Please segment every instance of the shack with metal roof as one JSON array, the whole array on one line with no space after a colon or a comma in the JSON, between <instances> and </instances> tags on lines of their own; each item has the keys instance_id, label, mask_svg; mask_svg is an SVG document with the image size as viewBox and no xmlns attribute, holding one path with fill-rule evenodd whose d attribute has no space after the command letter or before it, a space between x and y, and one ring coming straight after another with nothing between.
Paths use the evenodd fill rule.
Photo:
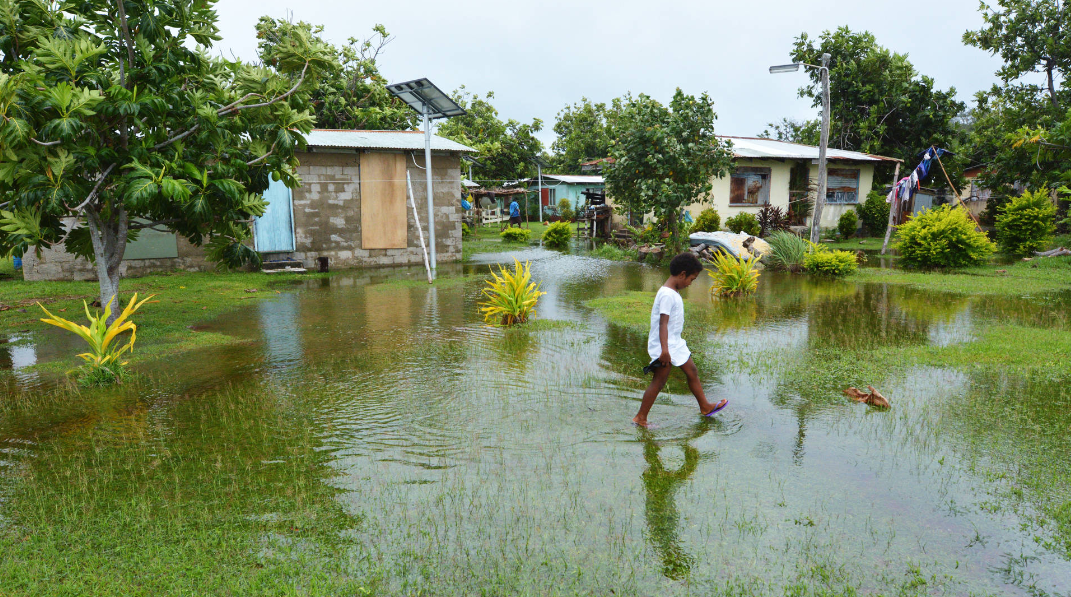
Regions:
<instances>
[{"instance_id":1,"label":"shack with metal roof","mask_svg":"<svg viewBox=\"0 0 1071 597\"><path fill-rule=\"evenodd\" d=\"M281 184L267 192L272 208L254 223L257 250L263 255L290 258L310 267L326 256L331 266L348 267L422 264L423 258L420 235L429 240L423 131L367 131L315 129L306 138L307 150L297 154L302 185L291 191ZM439 263L461 260L461 196L460 156L475 151L464 145L433 134L431 142L436 250ZM409 199L410 185L417 210ZM423 229L417 230L417 217Z\"/></svg>"},{"instance_id":2,"label":"shack with metal roof","mask_svg":"<svg viewBox=\"0 0 1071 597\"><path fill-rule=\"evenodd\" d=\"M306 137L307 147L296 154L301 185L293 190L274 180L263 194L269 205L264 215L253 221L253 244L269 268L281 264L310 268L318 267L325 257L329 267L351 267L422 264L423 252L416 223L419 216L425 243L429 238L424 152L424 134L420 131L368 131L315 129ZM461 207L460 156L474 150L448 139L432 135L433 211L438 262L461 260ZM204 250L165 230L145 229L136 241L129 243L120 269L123 277L179 269L194 271L211 269ZM96 275L91 264L58 248L43 251L39 257L31 252L24 260L24 277L28 280L94 280ZM416 214L408 198L410 180L417 210Z\"/></svg>"},{"instance_id":3,"label":"shack with metal roof","mask_svg":"<svg viewBox=\"0 0 1071 597\"><path fill-rule=\"evenodd\" d=\"M806 205L813 205L818 175L818 147L770 139L723 136L719 139L731 142L735 168L726 176L714 179L709 202L693 204L687 209L694 219L704 208L713 207L721 217L722 222L742 212L758 215L759 210L768 205L778 207L787 214L800 214L795 223L802 225L810 223ZM893 158L851 151L829 149L827 153L828 183L820 228L835 228L841 215L865 200L874 186L875 165L897 161ZM877 189L883 186L880 180Z\"/></svg>"}]
</instances>

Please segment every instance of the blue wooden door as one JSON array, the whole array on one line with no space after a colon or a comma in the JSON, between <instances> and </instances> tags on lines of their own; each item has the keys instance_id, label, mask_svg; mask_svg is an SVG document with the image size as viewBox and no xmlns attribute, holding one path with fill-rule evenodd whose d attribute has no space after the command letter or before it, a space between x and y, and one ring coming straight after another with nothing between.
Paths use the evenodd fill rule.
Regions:
<instances>
[{"instance_id":1,"label":"blue wooden door","mask_svg":"<svg viewBox=\"0 0 1071 597\"><path fill-rule=\"evenodd\" d=\"M264 215L255 219L255 247L257 251L262 253L285 252L295 251L295 243L292 216L291 191L280 181L272 180L264 194L264 198L269 204Z\"/></svg>"}]
</instances>

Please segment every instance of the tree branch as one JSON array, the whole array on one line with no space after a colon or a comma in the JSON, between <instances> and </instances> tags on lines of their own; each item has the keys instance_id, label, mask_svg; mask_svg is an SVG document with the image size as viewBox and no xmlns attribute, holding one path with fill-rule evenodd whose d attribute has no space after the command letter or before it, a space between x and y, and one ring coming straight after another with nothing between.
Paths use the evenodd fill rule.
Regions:
<instances>
[{"instance_id":1,"label":"tree branch","mask_svg":"<svg viewBox=\"0 0 1071 597\"><path fill-rule=\"evenodd\" d=\"M253 160L246 162L246 166L251 166L266 159L271 155L272 155L276 146L276 143L273 144L267 153Z\"/></svg>"},{"instance_id":2,"label":"tree branch","mask_svg":"<svg viewBox=\"0 0 1071 597\"><path fill-rule=\"evenodd\" d=\"M310 63L307 61L301 72L301 76L297 82L289 91L263 103L247 105L235 105L249 97L260 96L262 94L247 94L237 101L217 111L217 116L222 116L235 113L241 110L269 106L288 97L297 91L304 80ZM167 140L155 145L153 149L158 150L186 137L199 129L199 123L186 131L176 135Z\"/></svg>"},{"instance_id":3,"label":"tree branch","mask_svg":"<svg viewBox=\"0 0 1071 597\"><path fill-rule=\"evenodd\" d=\"M270 100L259 104L254 104L234 107L227 109L222 109L216 114L222 116L231 113L237 112L241 110L269 106L288 97L296 92L305 79L309 63L307 60L297 82L289 91Z\"/></svg>"},{"instance_id":4,"label":"tree branch","mask_svg":"<svg viewBox=\"0 0 1071 597\"><path fill-rule=\"evenodd\" d=\"M116 0L120 18L121 27L123 32L124 42L127 51L129 68L133 68L134 57L133 48L134 45L131 39L124 5L124 0Z\"/></svg>"},{"instance_id":5,"label":"tree branch","mask_svg":"<svg viewBox=\"0 0 1071 597\"><path fill-rule=\"evenodd\" d=\"M57 141L45 142L40 141L35 138L30 138L31 141L41 146L47 147L57 145L61 143L58 139Z\"/></svg>"},{"instance_id":6,"label":"tree branch","mask_svg":"<svg viewBox=\"0 0 1071 597\"><path fill-rule=\"evenodd\" d=\"M116 164L110 164L105 170L90 193L84 201L71 211L77 214L83 209L95 198L101 186L108 175L114 168Z\"/></svg>"},{"instance_id":7,"label":"tree branch","mask_svg":"<svg viewBox=\"0 0 1071 597\"><path fill-rule=\"evenodd\" d=\"M165 141L158 144L153 147L154 150L158 150L184 138L188 136L198 130L200 125L196 124L186 131L182 133L176 135Z\"/></svg>"}]
</instances>

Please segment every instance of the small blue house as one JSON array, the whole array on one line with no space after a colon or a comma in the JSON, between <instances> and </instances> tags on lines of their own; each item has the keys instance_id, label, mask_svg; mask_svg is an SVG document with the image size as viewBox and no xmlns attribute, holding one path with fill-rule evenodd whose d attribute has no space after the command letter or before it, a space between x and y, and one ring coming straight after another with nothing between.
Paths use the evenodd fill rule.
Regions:
<instances>
[{"instance_id":1,"label":"small blue house","mask_svg":"<svg viewBox=\"0 0 1071 597\"><path fill-rule=\"evenodd\" d=\"M542 174L542 195L541 200L543 207L556 207L559 201L563 198L569 199L574 209L583 206L585 199L582 193L586 190L603 190L605 185L603 177L596 175L560 175ZM539 192L539 180L532 178L523 181L530 192Z\"/></svg>"}]
</instances>

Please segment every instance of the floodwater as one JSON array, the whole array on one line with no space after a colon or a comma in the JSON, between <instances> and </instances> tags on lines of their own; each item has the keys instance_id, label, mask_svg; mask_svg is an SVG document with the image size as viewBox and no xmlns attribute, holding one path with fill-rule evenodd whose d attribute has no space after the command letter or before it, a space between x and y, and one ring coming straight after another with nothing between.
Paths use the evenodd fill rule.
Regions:
<instances>
[{"instance_id":1,"label":"floodwater","mask_svg":"<svg viewBox=\"0 0 1071 597\"><path fill-rule=\"evenodd\" d=\"M533 331L486 328L475 308L490 262L512 260L504 254L479 255L477 263L443 268L437 287L396 281L421 279L420 269L361 271L308 281L297 291L258 303L198 328L238 336L246 341L142 367L154 389L111 389L105 398L44 401L39 409L0 408L0 524L20 524L20 512L4 508L32 478L35 490L88 513L138 502L135 493L160 491L179 509L183 499L232 504L236 516L259 519L295 518L304 509L280 497L296 484L337 514L318 521L349 541L335 554L343 571L387 594L772 594L1071 594L1071 398L1066 381L890 361L916 348L964 346L995 323L1067 329L1071 294L1017 299L980 298L766 273L754 299L710 303L705 275L685 293L692 345L708 396L731 399L723 415L702 419L681 378L673 378L651 413L652 430L630 425L644 387L645 335L584 305L587 300L635 291L653 294L666 275L658 269L533 249L519 253L544 291L537 318L570 322ZM34 363L67 357L59 335L46 334L7 348L8 401L55 393L56 380L35 371ZM145 472L135 490L99 470L162 454L187 461L160 478ZM852 403L838 393L846 386L875 384L894 405L887 413ZM215 467L229 481L206 485L196 462ZM80 461L81 485L55 470ZM264 471L301 460L278 479Z\"/></svg>"}]
</instances>

